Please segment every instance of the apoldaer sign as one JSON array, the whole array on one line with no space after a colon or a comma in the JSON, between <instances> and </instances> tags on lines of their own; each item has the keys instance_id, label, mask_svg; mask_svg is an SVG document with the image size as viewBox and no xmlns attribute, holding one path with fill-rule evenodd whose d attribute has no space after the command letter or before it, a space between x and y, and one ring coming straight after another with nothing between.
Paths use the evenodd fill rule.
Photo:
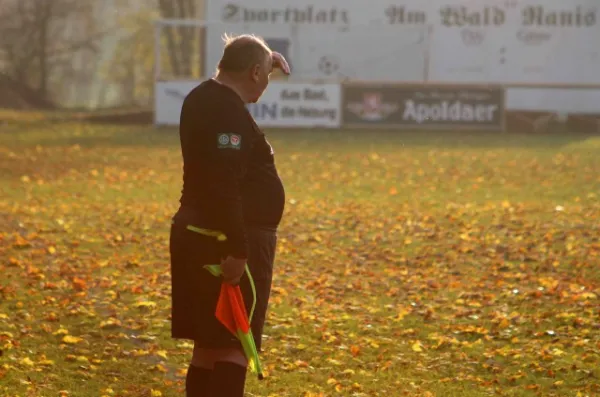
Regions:
<instances>
[{"instance_id":1,"label":"apoldaer sign","mask_svg":"<svg viewBox=\"0 0 600 397\"><path fill-rule=\"evenodd\" d=\"M434 103L420 103L414 100L406 100L404 106L403 119L408 121L413 120L420 124L431 122L447 122L486 123L493 122L500 107L499 104L494 103L490 104L484 103L485 104L464 103L459 100L453 101L445 101Z\"/></svg>"},{"instance_id":2,"label":"apoldaer sign","mask_svg":"<svg viewBox=\"0 0 600 397\"><path fill-rule=\"evenodd\" d=\"M344 101L342 105L343 125L350 126L358 126L375 125L391 127L425 127L436 128L445 127L502 129L504 118L504 91L502 87L452 86L407 85L350 85L343 85L343 95Z\"/></svg>"}]
</instances>

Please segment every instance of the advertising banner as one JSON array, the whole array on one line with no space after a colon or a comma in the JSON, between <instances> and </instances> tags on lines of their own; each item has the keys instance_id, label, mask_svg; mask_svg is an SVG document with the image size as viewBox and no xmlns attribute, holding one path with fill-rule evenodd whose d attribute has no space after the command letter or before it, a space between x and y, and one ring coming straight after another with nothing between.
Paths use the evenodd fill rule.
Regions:
<instances>
[{"instance_id":1,"label":"advertising banner","mask_svg":"<svg viewBox=\"0 0 600 397\"><path fill-rule=\"evenodd\" d=\"M338 128L341 122L340 108L341 96L341 89L339 84L319 84L303 83L271 82L265 92L257 103L248 105L249 110L258 125L262 127L315 127Z\"/></svg>"},{"instance_id":2,"label":"advertising banner","mask_svg":"<svg viewBox=\"0 0 600 397\"><path fill-rule=\"evenodd\" d=\"M504 115L504 89L500 87L408 85L388 85L348 84L343 86L342 117L343 126L356 127L375 126L399 128L444 128L503 129Z\"/></svg>"},{"instance_id":3,"label":"advertising banner","mask_svg":"<svg viewBox=\"0 0 600 397\"><path fill-rule=\"evenodd\" d=\"M265 92L257 103L246 105L249 111L259 126L264 127L315 127L338 128L341 122L340 106L341 98L341 89L339 84L327 84L293 83L273 81L269 85ZM200 81L168 81L156 83L155 98L155 125L179 125L182 104L185 98L190 91L200 84Z\"/></svg>"}]
</instances>

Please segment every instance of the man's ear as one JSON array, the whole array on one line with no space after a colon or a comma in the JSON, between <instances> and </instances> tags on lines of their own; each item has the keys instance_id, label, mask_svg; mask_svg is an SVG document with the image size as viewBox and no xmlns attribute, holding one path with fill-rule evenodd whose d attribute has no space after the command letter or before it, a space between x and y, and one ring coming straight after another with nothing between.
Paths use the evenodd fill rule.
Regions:
<instances>
[{"instance_id":1,"label":"man's ear","mask_svg":"<svg viewBox=\"0 0 600 397\"><path fill-rule=\"evenodd\" d=\"M251 79L256 83L260 81L260 66L259 64L255 64L250 70L251 75Z\"/></svg>"}]
</instances>

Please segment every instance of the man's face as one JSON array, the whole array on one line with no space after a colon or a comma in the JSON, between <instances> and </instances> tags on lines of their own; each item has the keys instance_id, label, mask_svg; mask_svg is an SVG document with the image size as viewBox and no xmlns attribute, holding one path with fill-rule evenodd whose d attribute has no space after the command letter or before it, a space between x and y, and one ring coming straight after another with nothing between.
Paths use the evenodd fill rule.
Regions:
<instances>
[{"instance_id":1,"label":"man's face","mask_svg":"<svg viewBox=\"0 0 600 397\"><path fill-rule=\"evenodd\" d=\"M273 69L273 64L271 56L266 56L265 61L261 64L255 65L252 74L253 86L251 100L252 103L256 103L267 88L269 81L269 77Z\"/></svg>"}]
</instances>

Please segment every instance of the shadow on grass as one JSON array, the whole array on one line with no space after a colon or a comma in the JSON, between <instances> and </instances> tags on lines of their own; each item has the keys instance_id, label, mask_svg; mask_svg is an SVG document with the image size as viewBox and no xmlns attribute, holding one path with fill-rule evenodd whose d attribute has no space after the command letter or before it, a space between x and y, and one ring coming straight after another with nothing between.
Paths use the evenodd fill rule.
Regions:
<instances>
[{"instance_id":1,"label":"shadow on grass","mask_svg":"<svg viewBox=\"0 0 600 397\"><path fill-rule=\"evenodd\" d=\"M288 146L295 150L305 148L319 148L325 150L365 150L382 152L412 148L445 148L449 149L472 148L494 149L511 148L534 149L557 148L583 141L598 135L566 133L529 134L514 132L476 131L387 130L366 130L288 129L265 129L266 135L277 150L285 151ZM61 122L35 123L26 123L6 124L0 127L0 145L7 147L30 147L38 145L49 147L79 145L83 147L120 147L179 148L179 139L177 127L156 128L150 125L125 125Z\"/></svg>"},{"instance_id":2,"label":"shadow on grass","mask_svg":"<svg viewBox=\"0 0 600 397\"><path fill-rule=\"evenodd\" d=\"M283 144L287 142L302 146L325 145L332 148L336 147L359 146L369 150L382 151L397 150L401 147L408 148L487 148L491 149L512 148L534 149L539 148L558 148L575 143L584 141L598 135L565 133L530 134L513 132L475 131L390 130L265 130L270 140Z\"/></svg>"}]
</instances>

